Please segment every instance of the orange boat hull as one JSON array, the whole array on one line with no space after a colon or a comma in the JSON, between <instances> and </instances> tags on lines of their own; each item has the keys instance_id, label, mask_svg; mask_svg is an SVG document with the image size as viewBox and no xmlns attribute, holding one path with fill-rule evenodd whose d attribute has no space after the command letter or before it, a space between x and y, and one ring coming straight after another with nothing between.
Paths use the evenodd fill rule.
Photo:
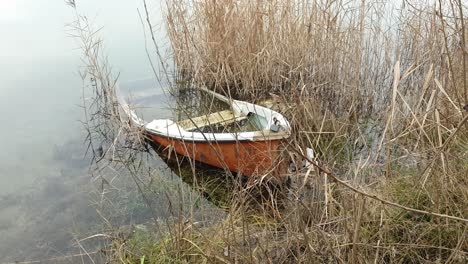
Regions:
<instances>
[{"instance_id":1,"label":"orange boat hull","mask_svg":"<svg viewBox=\"0 0 468 264\"><path fill-rule=\"evenodd\" d=\"M275 178L280 178L286 168L284 160L282 157L280 147L280 140L259 141L219 142L203 142L183 141L178 139L170 138L153 134L149 134L150 139L155 142L164 147L168 147L179 154L209 165L221 168L227 168L231 171L247 176L262 176L267 174L274 175Z\"/></svg>"}]
</instances>

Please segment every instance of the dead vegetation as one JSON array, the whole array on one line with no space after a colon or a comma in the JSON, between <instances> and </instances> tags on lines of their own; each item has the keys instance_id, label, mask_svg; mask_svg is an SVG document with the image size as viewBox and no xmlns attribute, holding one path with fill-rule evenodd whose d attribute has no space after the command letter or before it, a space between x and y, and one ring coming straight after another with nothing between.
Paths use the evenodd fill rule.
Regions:
<instances>
[{"instance_id":1,"label":"dead vegetation","mask_svg":"<svg viewBox=\"0 0 468 264\"><path fill-rule=\"evenodd\" d=\"M466 236L468 205L467 197L468 153L465 106L468 102L466 78L466 8L461 1L404 1L400 7L379 1L197 1L167 0L167 24L175 61L182 78L199 83L238 98L254 101L273 96L294 127L294 138L286 144L296 164L293 174L294 187L283 201L283 208L271 199L268 211L276 208L277 214L246 211L238 196L227 221L209 230L198 230L188 233L188 253L177 259L183 262L192 260L212 262L282 263L289 262L466 262L468 246ZM315 149L318 159L315 169L302 169L306 147Z\"/></svg>"},{"instance_id":2,"label":"dead vegetation","mask_svg":"<svg viewBox=\"0 0 468 264\"><path fill-rule=\"evenodd\" d=\"M132 240L118 245L122 253L116 261L154 263L321 263L325 262L352 263L409 263L432 262L463 263L468 260L468 188L467 77L467 6L460 0L438 1L404 1L397 7L382 1L299 0L295 1L234 1L167 0L167 27L179 79L203 85L238 99L257 101L272 97L280 111L287 115L294 129L292 140L284 143L294 165L290 173L293 183L287 194L278 197L278 189L252 187L246 189L239 185L231 189L231 201L226 220L210 227L199 227L191 219L181 218L170 230L167 239L156 240L136 234ZM307 161L306 148L315 149L316 159Z\"/></svg>"}]
</instances>

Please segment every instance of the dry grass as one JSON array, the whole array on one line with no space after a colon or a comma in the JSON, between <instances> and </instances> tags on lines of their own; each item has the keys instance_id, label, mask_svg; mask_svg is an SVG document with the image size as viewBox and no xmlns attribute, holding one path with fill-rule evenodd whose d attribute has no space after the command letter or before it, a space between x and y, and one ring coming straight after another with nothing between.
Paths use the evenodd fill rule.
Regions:
<instances>
[{"instance_id":1,"label":"dry grass","mask_svg":"<svg viewBox=\"0 0 468 264\"><path fill-rule=\"evenodd\" d=\"M213 1L167 0L167 24L175 61L181 78L203 84L237 98L258 101L274 94L282 112L288 116L294 128L294 137L286 146L300 167L302 152L308 146L317 151L319 168L312 171L302 169L292 173L294 187L278 206L278 200L270 200L268 209L252 212L238 197L231 207L230 218L219 226L190 233L190 253L197 247L197 261L262 263L315 262L464 262L468 257L467 229L468 203L468 134L466 129L467 79L466 17L467 7L459 0L426 2L406 1L398 9L380 1L235 1L231 0ZM183 255L176 259L191 261L193 256ZM258 214L267 224L258 225Z\"/></svg>"},{"instance_id":2,"label":"dry grass","mask_svg":"<svg viewBox=\"0 0 468 264\"><path fill-rule=\"evenodd\" d=\"M167 0L167 25L178 75L181 79L204 85L239 99L259 101L273 96L278 108L288 117L293 128L292 140L284 143L297 169L289 175L294 181L286 196L270 186L244 188L240 185L233 191L227 219L217 225L201 228L185 218L173 225L166 240L156 241L134 238L132 244L140 250L134 250L127 242L118 244L120 261L139 261L144 257L145 263L201 262L206 263L319 263L327 262L352 263L407 263L434 262L463 263L468 260L467 224L468 210L468 172L467 91L467 6L460 0L438 1L406 1L397 10L384 1L297 0L243 1L228 0L210 1L184 0ZM317 158L312 167L303 167L305 148L314 148Z\"/></svg>"}]
</instances>

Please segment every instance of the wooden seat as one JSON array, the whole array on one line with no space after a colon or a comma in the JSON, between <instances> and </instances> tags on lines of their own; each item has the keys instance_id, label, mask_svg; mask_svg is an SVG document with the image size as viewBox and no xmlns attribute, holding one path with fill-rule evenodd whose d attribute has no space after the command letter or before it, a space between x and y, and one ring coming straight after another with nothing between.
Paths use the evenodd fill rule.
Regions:
<instances>
[{"instance_id":1,"label":"wooden seat","mask_svg":"<svg viewBox=\"0 0 468 264\"><path fill-rule=\"evenodd\" d=\"M223 111L217 112L206 115L193 118L184 120L177 122L179 126L188 131L195 130L193 129L205 127L211 125L220 125L225 126L242 120L248 118L245 116L240 116L236 117L233 111L229 110L225 110Z\"/></svg>"}]
</instances>

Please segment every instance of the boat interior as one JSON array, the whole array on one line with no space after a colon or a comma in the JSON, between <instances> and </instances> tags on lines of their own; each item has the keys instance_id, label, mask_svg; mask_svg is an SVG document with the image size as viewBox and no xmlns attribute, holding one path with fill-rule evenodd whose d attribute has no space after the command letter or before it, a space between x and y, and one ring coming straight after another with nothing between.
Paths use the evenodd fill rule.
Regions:
<instances>
[{"instance_id":1,"label":"boat interior","mask_svg":"<svg viewBox=\"0 0 468 264\"><path fill-rule=\"evenodd\" d=\"M180 127L187 131L193 132L214 133L233 133L257 131L266 129L267 120L264 118L254 113L250 113L246 116L240 115L236 116L234 112L230 110L224 110L217 112L183 120L177 122Z\"/></svg>"},{"instance_id":2,"label":"boat interior","mask_svg":"<svg viewBox=\"0 0 468 264\"><path fill-rule=\"evenodd\" d=\"M128 96L132 105L133 110L127 109L141 125L146 124L150 127L156 124L158 120L171 120L180 128L187 132L216 133L234 133L251 132L271 130L271 126L266 117L262 114L257 114L255 108L247 110L239 110L239 107L233 105L232 100L219 94L206 90L188 87L180 89L176 89L168 93L165 112L160 109L163 104L158 97L154 96L150 89L148 93L140 92L132 97ZM126 105L127 99L123 98L122 105ZM152 102L156 99L156 103Z\"/></svg>"},{"instance_id":3,"label":"boat interior","mask_svg":"<svg viewBox=\"0 0 468 264\"><path fill-rule=\"evenodd\" d=\"M229 104L218 99L198 89L190 89L179 94L176 110L178 112L176 123L186 131L194 132L213 133L234 133L259 131L267 129L268 121L263 117L254 113L250 113L246 115L235 113Z\"/></svg>"}]
</instances>

